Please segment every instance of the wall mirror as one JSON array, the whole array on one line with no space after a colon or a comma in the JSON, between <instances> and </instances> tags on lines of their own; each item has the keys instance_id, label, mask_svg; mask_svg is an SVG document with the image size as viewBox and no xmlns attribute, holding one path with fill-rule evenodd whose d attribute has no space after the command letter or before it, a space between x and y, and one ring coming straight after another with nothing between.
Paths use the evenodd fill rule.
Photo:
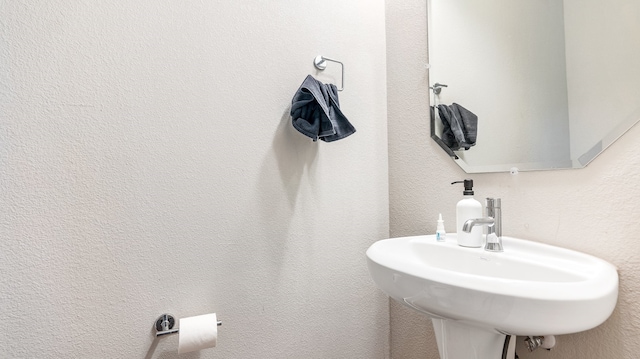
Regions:
<instances>
[{"instance_id":1,"label":"wall mirror","mask_svg":"<svg viewBox=\"0 0 640 359\"><path fill-rule=\"evenodd\" d=\"M444 127L437 110L431 120L432 137L468 173L582 168L640 120L640 0L428 0L429 77L431 106L458 104L477 116L477 143L467 150L453 150L442 141Z\"/></svg>"}]
</instances>

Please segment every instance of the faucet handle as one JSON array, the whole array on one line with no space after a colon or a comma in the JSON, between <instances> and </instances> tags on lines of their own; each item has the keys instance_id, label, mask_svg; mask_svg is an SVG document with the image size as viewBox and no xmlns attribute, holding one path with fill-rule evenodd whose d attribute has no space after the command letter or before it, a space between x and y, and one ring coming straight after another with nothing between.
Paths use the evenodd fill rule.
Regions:
<instances>
[{"instance_id":1,"label":"faucet handle","mask_svg":"<svg viewBox=\"0 0 640 359\"><path fill-rule=\"evenodd\" d=\"M500 208L501 206L501 199L499 198L486 198L486 207L489 208Z\"/></svg>"}]
</instances>

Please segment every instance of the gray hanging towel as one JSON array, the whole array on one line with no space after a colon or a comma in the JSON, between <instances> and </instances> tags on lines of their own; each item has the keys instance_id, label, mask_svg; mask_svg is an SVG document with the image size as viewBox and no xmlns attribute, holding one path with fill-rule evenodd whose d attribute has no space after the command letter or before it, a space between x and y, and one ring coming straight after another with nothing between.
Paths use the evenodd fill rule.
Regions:
<instances>
[{"instance_id":1,"label":"gray hanging towel","mask_svg":"<svg viewBox=\"0 0 640 359\"><path fill-rule=\"evenodd\" d=\"M442 140L447 146L453 150L468 149L476 144L477 134L477 116L457 103L453 103L451 106L443 105L438 105L438 110L443 126Z\"/></svg>"},{"instance_id":2,"label":"gray hanging towel","mask_svg":"<svg viewBox=\"0 0 640 359\"><path fill-rule=\"evenodd\" d=\"M455 135L451 125L451 121L452 115L448 106L446 105L438 105L437 107L440 119L442 123L443 127L441 137L442 140L446 146L453 150L459 150L460 146L458 140Z\"/></svg>"},{"instance_id":3,"label":"gray hanging towel","mask_svg":"<svg viewBox=\"0 0 640 359\"><path fill-rule=\"evenodd\" d=\"M478 117L473 113L457 103L453 103L451 107L455 111L457 115L461 120L464 128L463 132L465 137L465 142L470 146L474 146L476 143L477 135L477 131Z\"/></svg>"},{"instance_id":4,"label":"gray hanging towel","mask_svg":"<svg viewBox=\"0 0 640 359\"><path fill-rule=\"evenodd\" d=\"M301 133L309 137L315 141L319 138L326 142L332 142L346 137L354 133L355 129L341 111L339 105L338 94L336 86L332 84L324 84L314 78L310 75L308 75L292 99L291 114L293 127Z\"/></svg>"}]
</instances>

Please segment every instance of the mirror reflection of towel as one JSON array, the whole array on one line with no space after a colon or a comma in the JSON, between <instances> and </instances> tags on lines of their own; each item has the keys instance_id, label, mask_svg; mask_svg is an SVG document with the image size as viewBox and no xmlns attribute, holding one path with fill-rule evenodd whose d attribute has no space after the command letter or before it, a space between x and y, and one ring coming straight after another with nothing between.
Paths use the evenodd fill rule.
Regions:
<instances>
[{"instance_id":1,"label":"mirror reflection of towel","mask_svg":"<svg viewBox=\"0 0 640 359\"><path fill-rule=\"evenodd\" d=\"M442 137L444 143L453 150L458 150L462 149L467 150L476 144L477 134L477 116L456 102L449 106L445 105L439 105L437 106L440 117L444 127Z\"/></svg>"},{"instance_id":2,"label":"mirror reflection of towel","mask_svg":"<svg viewBox=\"0 0 640 359\"><path fill-rule=\"evenodd\" d=\"M339 106L338 93L336 86L332 84L325 84L308 75L294 95L290 112L292 119L292 124L298 131L316 141L318 138L326 142L332 142L346 137L354 133L355 129L341 111Z\"/></svg>"}]
</instances>

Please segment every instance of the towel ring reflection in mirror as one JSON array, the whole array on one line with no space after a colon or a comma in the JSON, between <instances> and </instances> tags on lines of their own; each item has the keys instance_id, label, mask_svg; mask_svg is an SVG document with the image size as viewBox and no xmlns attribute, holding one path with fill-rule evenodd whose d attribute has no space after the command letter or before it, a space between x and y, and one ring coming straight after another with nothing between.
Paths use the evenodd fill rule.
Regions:
<instances>
[{"instance_id":1,"label":"towel ring reflection in mirror","mask_svg":"<svg viewBox=\"0 0 640 359\"><path fill-rule=\"evenodd\" d=\"M434 94L439 95L441 92L443 87L447 87L449 86L445 84L441 84L436 82L434 85L435 86L430 86L430 89L432 89L434 93Z\"/></svg>"},{"instance_id":2,"label":"towel ring reflection in mirror","mask_svg":"<svg viewBox=\"0 0 640 359\"><path fill-rule=\"evenodd\" d=\"M325 70L327 65L326 62L327 61L333 62L337 63L341 65L341 87L337 89L341 92L344 88L344 65L342 62L322 56L323 55L318 55L314 60L314 66L319 70Z\"/></svg>"},{"instance_id":3,"label":"towel ring reflection in mirror","mask_svg":"<svg viewBox=\"0 0 640 359\"><path fill-rule=\"evenodd\" d=\"M430 133L431 137L448 155L456 160L460 159L444 142L439 136L436 132L436 116L438 105L439 94L442 92L442 88L449 86L447 85L436 82L434 85L428 88L433 91L433 101L431 105L430 120Z\"/></svg>"},{"instance_id":4,"label":"towel ring reflection in mirror","mask_svg":"<svg viewBox=\"0 0 640 359\"><path fill-rule=\"evenodd\" d=\"M434 85L429 87L433 92L434 96L432 105L437 107L438 103L438 95L442 92L442 88L447 87L449 86L445 84L441 84L437 82Z\"/></svg>"}]
</instances>

